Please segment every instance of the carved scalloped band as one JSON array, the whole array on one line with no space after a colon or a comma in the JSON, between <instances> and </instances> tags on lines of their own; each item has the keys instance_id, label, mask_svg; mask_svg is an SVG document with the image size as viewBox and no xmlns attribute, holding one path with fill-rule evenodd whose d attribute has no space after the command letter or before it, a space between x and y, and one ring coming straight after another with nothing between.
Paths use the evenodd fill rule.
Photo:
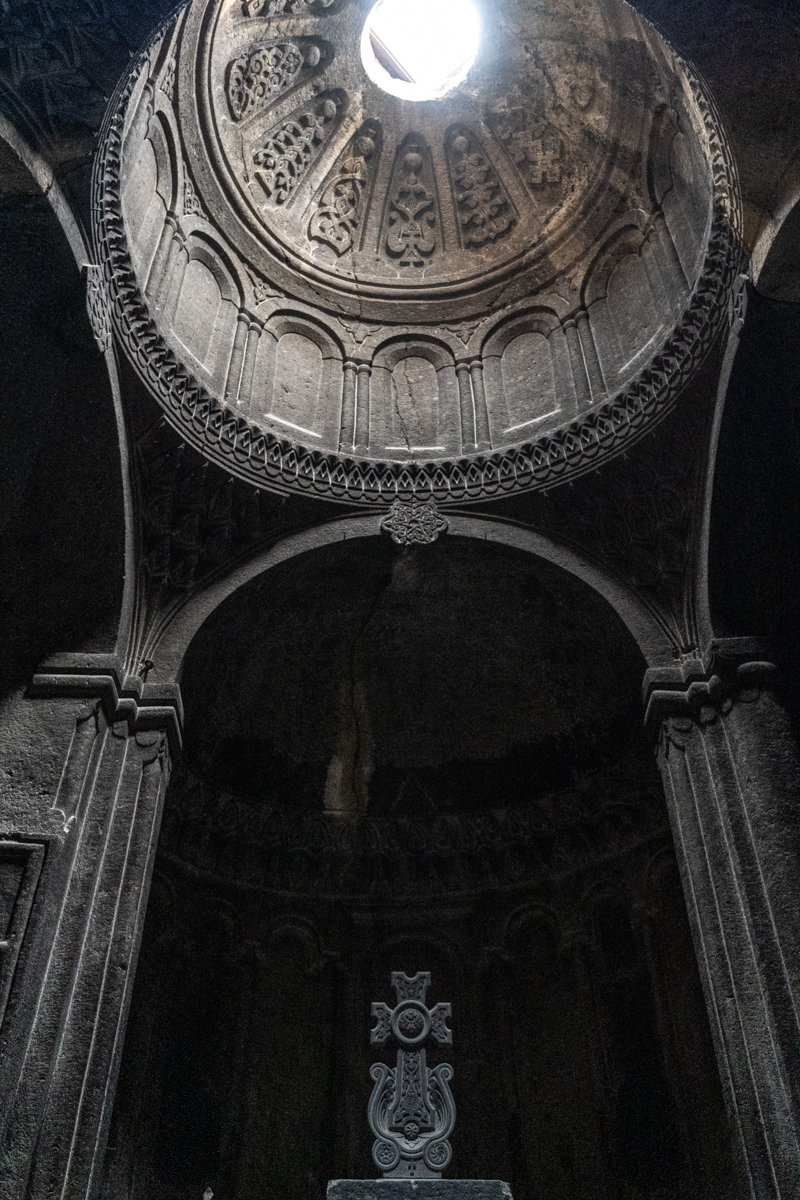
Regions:
<instances>
[{"instance_id":1,"label":"carved scalloped band","mask_svg":"<svg viewBox=\"0 0 800 1200\"><path fill-rule=\"evenodd\" d=\"M735 170L711 100L695 72L680 60L705 126L714 191L712 227L703 268L680 323L661 350L625 391L556 431L511 449L450 460L414 464L379 462L314 451L281 439L227 409L194 379L165 342L149 314L129 256L120 200L122 137L125 110L151 45L171 27L174 17L163 23L116 90L105 121L93 179L94 234L98 259L103 265L114 327L137 371L159 400L171 422L192 445L228 471L254 485L276 491L300 491L341 502L384 506L398 496L432 498L441 505L491 498L522 490L541 490L594 469L629 446L670 411L682 390L734 316L731 298L744 261L739 233L741 222Z\"/></svg>"}]
</instances>

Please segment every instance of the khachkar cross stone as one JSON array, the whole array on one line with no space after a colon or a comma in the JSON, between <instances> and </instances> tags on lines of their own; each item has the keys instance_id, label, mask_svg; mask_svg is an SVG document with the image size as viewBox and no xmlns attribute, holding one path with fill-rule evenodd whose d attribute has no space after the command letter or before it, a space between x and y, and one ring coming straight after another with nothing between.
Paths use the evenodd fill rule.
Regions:
<instances>
[{"instance_id":1,"label":"khachkar cross stone","mask_svg":"<svg viewBox=\"0 0 800 1200\"><path fill-rule=\"evenodd\" d=\"M370 1008L376 1023L371 1032L371 1044L381 1046L393 1041L397 1048L396 1067L377 1062L370 1070L374 1085L368 1108L369 1123L374 1135L373 1160L384 1175L379 1179L334 1179L328 1183L327 1200L512 1200L509 1184L497 1179L443 1179L440 1174L452 1159L449 1138L455 1123L455 1105L449 1086L454 1071L447 1063L428 1068L425 1047L430 1038L442 1045L452 1045L452 1033L446 1024L451 1016L451 1003L440 1002L429 1008L426 995L431 983L430 972L420 972L413 976L393 971L390 979L397 995L394 1007L375 1001Z\"/></svg>"},{"instance_id":2,"label":"khachkar cross stone","mask_svg":"<svg viewBox=\"0 0 800 1200\"><path fill-rule=\"evenodd\" d=\"M372 1003L371 1012L377 1023L371 1031L371 1045L383 1045L393 1037L398 1047L395 1069L378 1062L371 1067L371 1076L375 1082L368 1110L369 1124L376 1139L372 1152L374 1161L386 1178L426 1177L440 1179L442 1170L449 1164L452 1152L448 1139L455 1124L455 1105L449 1085L454 1072L447 1063L429 1069L424 1044L431 1037L441 1044L452 1045L452 1034L446 1023L451 1014L451 1004L440 1002L430 1009L425 1002L431 979L430 972L420 972L412 977L393 971L391 979L398 1000L393 1009L381 1002Z\"/></svg>"}]
</instances>

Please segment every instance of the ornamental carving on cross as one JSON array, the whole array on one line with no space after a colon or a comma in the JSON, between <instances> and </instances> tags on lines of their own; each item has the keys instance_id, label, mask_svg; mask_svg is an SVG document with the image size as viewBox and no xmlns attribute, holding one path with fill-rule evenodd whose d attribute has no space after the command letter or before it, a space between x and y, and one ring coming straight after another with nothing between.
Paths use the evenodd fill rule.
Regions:
<instances>
[{"instance_id":1,"label":"ornamental carving on cross","mask_svg":"<svg viewBox=\"0 0 800 1200\"><path fill-rule=\"evenodd\" d=\"M384 1045L392 1039L397 1043L396 1067L391 1068L382 1063L373 1064L370 1072L374 1085L368 1109L370 1127L376 1139L372 1148L373 1160L385 1178L439 1178L453 1155L449 1141L455 1122L456 1110L449 1084L454 1072L448 1063L429 1068L426 1061L425 1043L430 1037L442 1045L452 1045L452 1032L447 1026L452 1004L443 1002L429 1008L425 1000L431 980L430 972L420 972L411 977L402 972L392 972L391 979L398 1000L393 1008L382 1002L372 1002L371 1013L376 1022L371 1032L371 1045Z\"/></svg>"}]
</instances>

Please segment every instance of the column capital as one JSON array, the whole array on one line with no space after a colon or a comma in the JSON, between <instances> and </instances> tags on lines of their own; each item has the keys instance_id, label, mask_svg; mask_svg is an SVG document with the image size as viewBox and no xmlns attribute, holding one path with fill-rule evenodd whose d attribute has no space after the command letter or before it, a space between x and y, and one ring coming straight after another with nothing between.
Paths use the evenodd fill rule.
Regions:
<instances>
[{"instance_id":1,"label":"column capital","mask_svg":"<svg viewBox=\"0 0 800 1200\"><path fill-rule=\"evenodd\" d=\"M166 684L155 688L147 686L146 677L150 664L142 662L140 675L125 674L115 655L61 655L45 661L33 677L27 691L29 698L69 697L79 699L100 699L109 723L126 722L131 733L165 729L173 747L179 749L182 743L183 707L178 684Z\"/></svg>"},{"instance_id":2,"label":"column capital","mask_svg":"<svg viewBox=\"0 0 800 1200\"><path fill-rule=\"evenodd\" d=\"M703 708L712 707L716 709L745 689L767 686L775 682L779 671L771 659L771 648L765 640L754 638L725 638L711 640L704 650L685 655L672 666L651 668L646 671L643 682L643 698L645 706L645 726L655 731L659 722L669 716L698 718Z\"/></svg>"}]
</instances>

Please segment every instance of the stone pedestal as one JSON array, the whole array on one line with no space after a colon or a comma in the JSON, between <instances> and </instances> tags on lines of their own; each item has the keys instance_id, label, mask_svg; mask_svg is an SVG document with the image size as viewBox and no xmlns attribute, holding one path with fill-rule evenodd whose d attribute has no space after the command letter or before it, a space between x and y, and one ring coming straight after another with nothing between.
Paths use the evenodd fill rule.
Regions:
<instances>
[{"instance_id":1,"label":"stone pedestal","mask_svg":"<svg viewBox=\"0 0 800 1200\"><path fill-rule=\"evenodd\" d=\"M327 1200L513 1200L509 1184L499 1180L445 1179L428 1179L422 1178L384 1179L353 1180L343 1179L330 1181L327 1190Z\"/></svg>"},{"instance_id":2,"label":"stone pedestal","mask_svg":"<svg viewBox=\"0 0 800 1200\"><path fill-rule=\"evenodd\" d=\"M688 909L730 1121L740 1154L742 1193L753 1200L794 1200L800 1193L800 940L796 913L800 882L800 767L795 740L775 689L775 668L745 638L715 643L705 664L686 664L681 682L650 672L648 718L659 731L659 759Z\"/></svg>"}]
</instances>

